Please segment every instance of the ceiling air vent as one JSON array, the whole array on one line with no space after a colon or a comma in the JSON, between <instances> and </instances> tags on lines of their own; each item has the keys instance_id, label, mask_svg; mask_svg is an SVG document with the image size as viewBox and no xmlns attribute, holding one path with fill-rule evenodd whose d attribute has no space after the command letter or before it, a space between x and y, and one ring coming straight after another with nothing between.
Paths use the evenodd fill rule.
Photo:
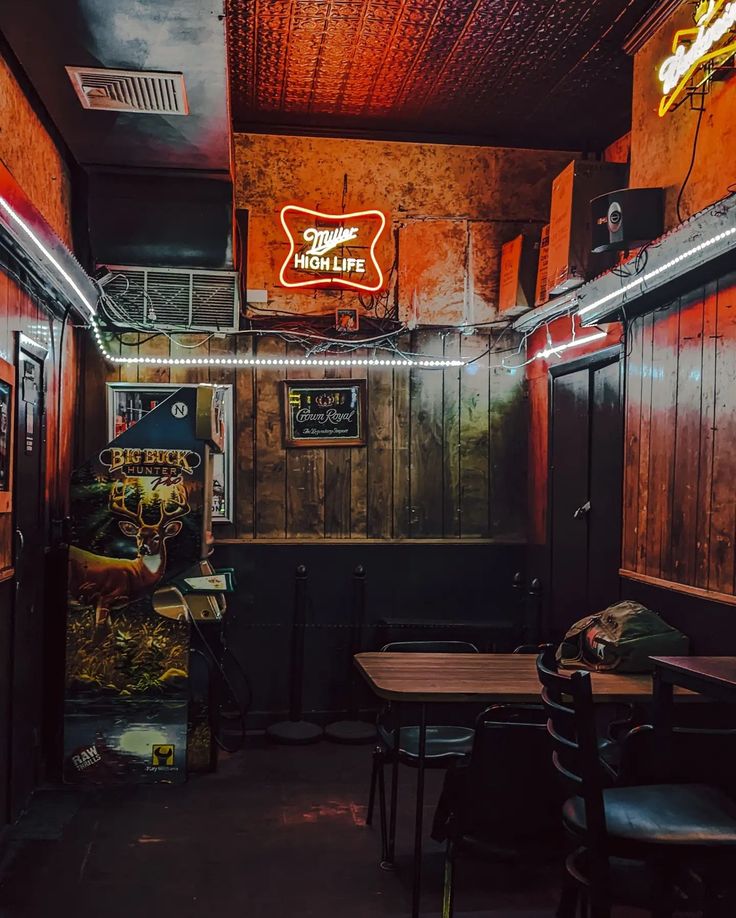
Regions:
<instances>
[{"instance_id":1,"label":"ceiling air vent","mask_svg":"<svg viewBox=\"0 0 736 918\"><path fill-rule=\"evenodd\" d=\"M238 272L190 270L159 268L106 266L113 276L104 285L105 298L103 304L111 319L122 326L185 331L237 331L239 319Z\"/></svg>"},{"instance_id":2,"label":"ceiling air vent","mask_svg":"<svg viewBox=\"0 0 736 918\"><path fill-rule=\"evenodd\" d=\"M101 68L65 67L84 109L175 115L185 115L189 112L183 74L151 71L130 71Z\"/></svg>"}]
</instances>

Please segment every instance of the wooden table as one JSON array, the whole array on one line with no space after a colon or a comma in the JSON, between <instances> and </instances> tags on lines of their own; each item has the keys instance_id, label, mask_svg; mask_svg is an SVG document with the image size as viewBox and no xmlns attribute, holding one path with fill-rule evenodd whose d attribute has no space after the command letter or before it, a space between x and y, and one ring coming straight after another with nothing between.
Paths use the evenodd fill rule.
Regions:
<instances>
[{"instance_id":1,"label":"wooden table","mask_svg":"<svg viewBox=\"0 0 736 918\"><path fill-rule=\"evenodd\" d=\"M734 703L736 699L736 657L718 656L670 656L652 658L655 666L654 679L655 728L663 735L672 729L674 693L681 692L685 689L707 696L716 700Z\"/></svg>"},{"instance_id":2,"label":"wooden table","mask_svg":"<svg viewBox=\"0 0 736 918\"><path fill-rule=\"evenodd\" d=\"M403 702L419 703L420 711L412 916L418 918L421 878L422 820L426 739L426 704L448 702L513 703L540 703L540 686L537 675L535 654L484 654L398 653L361 653L354 657L355 664L376 695L395 704ZM635 675L593 673L592 680L594 699L600 702L640 703L651 699L653 692L652 678L649 674ZM393 864L395 850L398 755L393 755L391 806L387 862ZM398 717L394 735L394 749L399 750L399 737ZM678 694L690 695L681 689Z\"/></svg>"}]
</instances>

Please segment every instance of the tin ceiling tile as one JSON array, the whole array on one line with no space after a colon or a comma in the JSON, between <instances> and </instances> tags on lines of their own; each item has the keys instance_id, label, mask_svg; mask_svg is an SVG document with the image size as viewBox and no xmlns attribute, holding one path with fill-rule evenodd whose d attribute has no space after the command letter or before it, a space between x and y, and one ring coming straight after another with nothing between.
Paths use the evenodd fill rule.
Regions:
<instances>
[{"instance_id":1,"label":"tin ceiling tile","mask_svg":"<svg viewBox=\"0 0 736 918\"><path fill-rule=\"evenodd\" d=\"M227 0L232 115L237 129L335 130L468 137L491 143L586 149L598 149L628 128L632 64L621 49L624 38L654 5L653 0L454 0Z\"/></svg>"}]
</instances>

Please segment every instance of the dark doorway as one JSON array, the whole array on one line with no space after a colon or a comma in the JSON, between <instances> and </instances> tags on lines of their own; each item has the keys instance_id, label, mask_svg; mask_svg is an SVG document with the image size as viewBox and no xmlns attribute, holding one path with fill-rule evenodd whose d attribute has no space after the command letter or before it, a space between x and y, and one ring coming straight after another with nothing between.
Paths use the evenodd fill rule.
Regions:
<instances>
[{"instance_id":1,"label":"dark doorway","mask_svg":"<svg viewBox=\"0 0 736 918\"><path fill-rule=\"evenodd\" d=\"M12 651L9 801L11 820L16 819L41 777L44 638L43 607L43 576L45 557L44 465L45 447L45 417L44 404L46 351L19 334L17 360L14 502L15 534L15 570L16 574L11 646Z\"/></svg>"},{"instance_id":2,"label":"dark doorway","mask_svg":"<svg viewBox=\"0 0 736 918\"><path fill-rule=\"evenodd\" d=\"M619 596L623 446L623 378L619 347L551 369L550 428L550 592L547 624L551 637L556 639L575 621L616 601Z\"/></svg>"}]
</instances>

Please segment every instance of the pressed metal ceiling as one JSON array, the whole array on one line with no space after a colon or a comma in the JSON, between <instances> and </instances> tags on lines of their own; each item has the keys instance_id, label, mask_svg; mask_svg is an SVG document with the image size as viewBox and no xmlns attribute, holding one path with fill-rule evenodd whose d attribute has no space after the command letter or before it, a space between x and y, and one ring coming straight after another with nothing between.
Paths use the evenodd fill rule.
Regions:
<instances>
[{"instance_id":1,"label":"pressed metal ceiling","mask_svg":"<svg viewBox=\"0 0 736 918\"><path fill-rule=\"evenodd\" d=\"M656 3L650 0L274 0L228 0L228 32L232 114L236 129L320 132L392 133L398 136L431 135L503 144L597 150L627 129L630 109L631 62L621 47L626 36Z\"/></svg>"}]
</instances>

